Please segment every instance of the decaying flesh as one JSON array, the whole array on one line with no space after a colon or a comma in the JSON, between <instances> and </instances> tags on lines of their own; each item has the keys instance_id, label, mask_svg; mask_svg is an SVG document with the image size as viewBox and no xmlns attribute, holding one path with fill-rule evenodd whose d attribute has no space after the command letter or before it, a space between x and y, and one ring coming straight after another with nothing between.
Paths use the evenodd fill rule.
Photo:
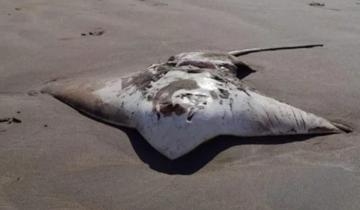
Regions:
<instances>
[{"instance_id":1,"label":"decaying flesh","mask_svg":"<svg viewBox=\"0 0 360 210\"><path fill-rule=\"evenodd\" d=\"M103 80L76 80L64 83L51 84L43 90L80 111L98 119L115 125L128 127L137 129L154 148L170 159L175 159L189 152L202 143L214 137L221 135L232 135L244 137L258 136L307 134L323 134L338 133L342 131L336 125L325 119L265 96L247 87L239 78L243 71L251 70L248 66L240 61L235 55L249 54L252 50L244 50L227 53L203 52L182 53L171 57L166 63L152 65L145 71L126 77L114 78ZM269 48L264 50L275 50L280 48ZM252 52L262 51L256 49Z\"/></svg>"}]
</instances>

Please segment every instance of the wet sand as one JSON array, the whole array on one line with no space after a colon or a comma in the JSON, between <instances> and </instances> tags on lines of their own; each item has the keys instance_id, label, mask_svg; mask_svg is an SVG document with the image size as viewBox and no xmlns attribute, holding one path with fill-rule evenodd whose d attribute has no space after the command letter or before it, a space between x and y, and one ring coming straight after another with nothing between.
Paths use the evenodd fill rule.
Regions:
<instances>
[{"instance_id":1,"label":"wet sand","mask_svg":"<svg viewBox=\"0 0 360 210\"><path fill-rule=\"evenodd\" d=\"M76 1L18 0L0 0L0 119L15 118L22 122L0 120L0 209L284 209L360 209L360 144L358 131L360 127L360 72L359 65L360 45L360 0L330 0L309 5L312 1L279 1L273 2L262 0L250 1L240 0L211 1L189 0L174 1L148 0L80 0ZM153 63L163 61L175 53L198 50L217 50L224 51L247 48L320 43L326 45L321 48L259 53L243 56L242 60L258 71L245 79L249 84L265 94L305 110L335 121L343 122L354 128L354 133L320 136L249 138L219 137L201 146L187 156L171 162L151 148L137 132L113 127L88 118L51 97L37 92L46 82L85 75L122 75L141 70Z\"/></svg>"}]
</instances>

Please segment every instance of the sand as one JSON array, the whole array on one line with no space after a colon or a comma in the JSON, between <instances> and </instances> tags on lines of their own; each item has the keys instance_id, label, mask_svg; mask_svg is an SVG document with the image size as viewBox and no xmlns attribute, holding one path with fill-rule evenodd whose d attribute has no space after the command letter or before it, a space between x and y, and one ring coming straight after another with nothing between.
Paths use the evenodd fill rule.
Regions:
<instances>
[{"instance_id":1,"label":"sand","mask_svg":"<svg viewBox=\"0 0 360 210\"><path fill-rule=\"evenodd\" d=\"M360 127L360 71L359 66L360 44L360 0L326 0L324 6L310 6L311 1L226 0L222 1L188 0L167 1L159 0L84 0L71 1L62 0L0 0L0 118L16 118L22 122L0 122L0 209L277 209L360 209L360 144L358 131ZM36 92L48 81L87 75L122 75L144 69L152 63L163 61L173 54L185 51L204 50L219 50L224 51L255 47L267 47L294 44L322 43L326 47L320 48L260 53L244 56L242 60L258 70L245 79L248 83L267 95L327 118L346 123L354 128L354 133L314 137L248 138L219 137L201 146L190 154L178 160L171 162L152 149L138 133L132 130L121 130L88 118L53 98Z\"/></svg>"}]
</instances>

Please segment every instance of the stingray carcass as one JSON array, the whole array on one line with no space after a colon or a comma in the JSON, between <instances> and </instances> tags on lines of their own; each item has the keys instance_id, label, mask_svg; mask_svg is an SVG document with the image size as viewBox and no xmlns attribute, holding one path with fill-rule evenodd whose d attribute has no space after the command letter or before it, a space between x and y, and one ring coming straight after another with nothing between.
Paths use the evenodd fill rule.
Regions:
<instances>
[{"instance_id":1,"label":"stingray carcass","mask_svg":"<svg viewBox=\"0 0 360 210\"><path fill-rule=\"evenodd\" d=\"M241 79L242 75L248 74L252 69L239 60L238 56L260 51L306 47L314 47L319 45L302 46L234 51L229 53L205 52L197 52L183 53L170 57L166 62L159 64L154 64L144 71L129 76L104 79L96 78L53 83L47 86L44 91L84 113L102 121L115 125L128 127L137 129L144 138L158 151L170 159L175 159L189 152L205 141L220 135L231 135L245 137L279 135L318 134L341 133L340 125L331 122L323 118L299 109L266 96L248 87Z\"/></svg>"}]
</instances>

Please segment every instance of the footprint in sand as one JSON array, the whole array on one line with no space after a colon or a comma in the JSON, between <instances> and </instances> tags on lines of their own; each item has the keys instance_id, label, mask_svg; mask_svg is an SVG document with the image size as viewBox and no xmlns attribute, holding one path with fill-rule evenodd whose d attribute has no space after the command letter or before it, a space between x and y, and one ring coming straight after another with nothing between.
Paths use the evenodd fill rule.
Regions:
<instances>
[{"instance_id":1,"label":"footprint in sand","mask_svg":"<svg viewBox=\"0 0 360 210\"><path fill-rule=\"evenodd\" d=\"M309 3L309 6L318 7L324 7L325 5L325 3L313 2Z\"/></svg>"},{"instance_id":2,"label":"footprint in sand","mask_svg":"<svg viewBox=\"0 0 360 210\"><path fill-rule=\"evenodd\" d=\"M325 7L325 3L316 2L312 2L308 4L309 6L321 8L334 11L340 11L340 9L333 8L329 8Z\"/></svg>"},{"instance_id":3,"label":"footprint in sand","mask_svg":"<svg viewBox=\"0 0 360 210\"><path fill-rule=\"evenodd\" d=\"M15 117L7 117L3 118L0 118L0 132L5 132L8 127L13 124L18 124L22 122L21 120Z\"/></svg>"},{"instance_id":4,"label":"footprint in sand","mask_svg":"<svg viewBox=\"0 0 360 210\"><path fill-rule=\"evenodd\" d=\"M95 29L89 32L83 33L81 33L82 38L83 37L90 36L100 36L104 34L105 32L105 30L101 28L95 28ZM79 37L61 37L63 38L58 38L58 40L65 41L73 40Z\"/></svg>"},{"instance_id":5,"label":"footprint in sand","mask_svg":"<svg viewBox=\"0 0 360 210\"><path fill-rule=\"evenodd\" d=\"M156 2L151 5L156 6L168 6L168 4L166 3L160 2Z\"/></svg>"},{"instance_id":6,"label":"footprint in sand","mask_svg":"<svg viewBox=\"0 0 360 210\"><path fill-rule=\"evenodd\" d=\"M168 3L161 2L157 1L145 0L137 0L141 2L146 2L152 5L153 6L157 7L168 6Z\"/></svg>"},{"instance_id":7,"label":"footprint in sand","mask_svg":"<svg viewBox=\"0 0 360 210\"><path fill-rule=\"evenodd\" d=\"M32 96L36 96L40 93L39 92L35 90L31 90L27 92L27 95Z\"/></svg>"},{"instance_id":8,"label":"footprint in sand","mask_svg":"<svg viewBox=\"0 0 360 210\"><path fill-rule=\"evenodd\" d=\"M87 33L81 33L81 36L100 36L104 34L105 32L105 30L101 28L97 28Z\"/></svg>"}]
</instances>

